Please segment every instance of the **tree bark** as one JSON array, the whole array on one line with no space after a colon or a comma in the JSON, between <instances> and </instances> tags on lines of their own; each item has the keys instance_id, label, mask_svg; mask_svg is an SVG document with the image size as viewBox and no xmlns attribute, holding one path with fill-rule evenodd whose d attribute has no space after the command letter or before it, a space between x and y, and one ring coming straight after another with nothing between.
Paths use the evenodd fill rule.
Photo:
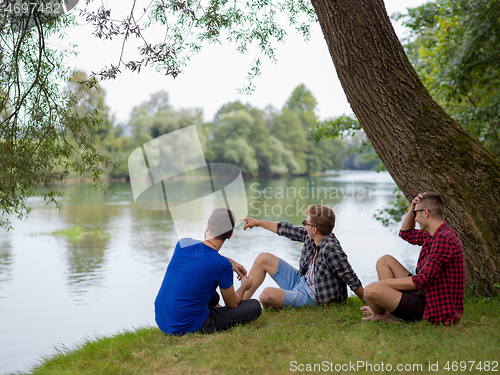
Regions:
<instances>
[{"instance_id":1,"label":"tree bark","mask_svg":"<svg viewBox=\"0 0 500 375\"><path fill-rule=\"evenodd\" d=\"M473 285L486 295L496 294L499 290L495 285L500 283L500 162L457 124L433 99L422 83L408 59L394 31L382 0L312 0L337 73L352 109L366 133L378 155L398 186L409 200L421 192L432 191L439 193L446 202L445 216L450 226L458 232L463 244L469 285Z\"/></svg>"}]
</instances>

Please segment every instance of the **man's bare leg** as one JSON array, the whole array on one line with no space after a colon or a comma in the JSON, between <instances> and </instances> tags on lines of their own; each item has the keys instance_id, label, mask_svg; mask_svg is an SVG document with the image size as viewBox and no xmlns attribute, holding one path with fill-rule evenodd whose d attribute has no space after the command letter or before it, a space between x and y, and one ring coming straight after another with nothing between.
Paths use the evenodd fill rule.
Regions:
<instances>
[{"instance_id":1,"label":"man's bare leg","mask_svg":"<svg viewBox=\"0 0 500 375\"><path fill-rule=\"evenodd\" d=\"M379 280L392 279L396 279L408 277L410 272L398 261L393 257L389 255L385 255L377 261L376 267L378 275Z\"/></svg>"},{"instance_id":2,"label":"man's bare leg","mask_svg":"<svg viewBox=\"0 0 500 375\"><path fill-rule=\"evenodd\" d=\"M250 299L258 288L263 282L265 278L267 273L272 276L276 273L279 263L280 258L279 258L272 254L266 253L262 253L257 256L254 262L253 266L248 274L249 277L253 277L253 284L251 288L244 293L243 299L245 300Z\"/></svg>"},{"instance_id":3,"label":"man's bare leg","mask_svg":"<svg viewBox=\"0 0 500 375\"><path fill-rule=\"evenodd\" d=\"M285 298L285 294L283 290L279 288L268 287L263 290L259 298L262 305L265 309L272 307L278 308L282 307Z\"/></svg>"},{"instance_id":4,"label":"man's bare leg","mask_svg":"<svg viewBox=\"0 0 500 375\"><path fill-rule=\"evenodd\" d=\"M363 319L363 321L373 320L394 321L400 320L391 315L388 311L393 311L399 303L402 293L396 290L379 283L372 283L367 288L369 288L368 293L370 297L371 301L367 299L367 293L366 288L364 298L369 302L369 306L365 306L361 307L361 310L364 315L368 315L368 317ZM378 260L376 267L379 280L402 278L408 277L409 271L398 261L393 257L389 255L385 255ZM379 295L385 292L389 293L387 296Z\"/></svg>"},{"instance_id":5,"label":"man's bare leg","mask_svg":"<svg viewBox=\"0 0 500 375\"><path fill-rule=\"evenodd\" d=\"M403 294L399 291L379 282L375 282L368 285L365 289L364 296L369 305L370 306L363 306L361 309L364 315L370 315L362 320L367 321L371 320L378 321L394 322L400 320L391 314L397 307Z\"/></svg>"}]
</instances>

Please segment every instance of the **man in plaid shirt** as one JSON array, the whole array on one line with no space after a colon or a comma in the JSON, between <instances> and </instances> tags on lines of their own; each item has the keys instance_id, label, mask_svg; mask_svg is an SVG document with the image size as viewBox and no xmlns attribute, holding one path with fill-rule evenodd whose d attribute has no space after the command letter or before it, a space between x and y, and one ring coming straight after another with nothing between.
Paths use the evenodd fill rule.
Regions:
<instances>
[{"instance_id":1,"label":"man in plaid shirt","mask_svg":"<svg viewBox=\"0 0 500 375\"><path fill-rule=\"evenodd\" d=\"M299 271L283 260L269 253L261 253L256 259L249 273L249 277L253 277L253 286L245 292L243 299L250 299L265 279L266 273L270 275L280 288L265 288L259 298L264 308L288 306L296 307L334 301L341 302L347 298L347 283L359 298L363 298L363 287L348 261L347 256L342 249L338 240L332 232L335 224L335 214L329 207L320 205L310 205L305 212L307 217L303 222L303 227L295 226L287 222L269 222L248 217L244 219L245 223L244 228L262 227L279 235L304 244L299 263Z\"/></svg>"},{"instance_id":2,"label":"man in plaid shirt","mask_svg":"<svg viewBox=\"0 0 500 375\"><path fill-rule=\"evenodd\" d=\"M449 227L444 221L444 201L437 193L423 193L414 198L409 211L402 225L399 236L411 244L422 246L416 269L416 275L413 275L393 257L386 255L377 261L377 270L380 281L367 285L364 296L369 305L362 308L363 313L370 316L362 320L379 320L392 321L403 320L412 321L424 319L434 323L442 323L446 325L450 325L459 319L464 310L463 306L466 275L462 245L456 232ZM415 229L415 222L419 222L420 230Z\"/></svg>"}]
</instances>

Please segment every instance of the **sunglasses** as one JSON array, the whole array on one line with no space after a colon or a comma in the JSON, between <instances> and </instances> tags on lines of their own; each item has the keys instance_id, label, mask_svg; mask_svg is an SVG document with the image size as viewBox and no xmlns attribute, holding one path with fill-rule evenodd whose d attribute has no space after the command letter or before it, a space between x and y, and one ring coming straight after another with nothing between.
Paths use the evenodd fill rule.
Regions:
<instances>
[{"instance_id":1,"label":"sunglasses","mask_svg":"<svg viewBox=\"0 0 500 375\"><path fill-rule=\"evenodd\" d=\"M307 225L317 228L317 227L313 225L306 222L306 221L305 219L302 223L302 224L305 228Z\"/></svg>"},{"instance_id":2,"label":"sunglasses","mask_svg":"<svg viewBox=\"0 0 500 375\"><path fill-rule=\"evenodd\" d=\"M424 211L426 208L422 209L420 209L412 211L413 216L416 217L416 213L420 211ZM427 209L429 213L431 213L433 212Z\"/></svg>"}]
</instances>

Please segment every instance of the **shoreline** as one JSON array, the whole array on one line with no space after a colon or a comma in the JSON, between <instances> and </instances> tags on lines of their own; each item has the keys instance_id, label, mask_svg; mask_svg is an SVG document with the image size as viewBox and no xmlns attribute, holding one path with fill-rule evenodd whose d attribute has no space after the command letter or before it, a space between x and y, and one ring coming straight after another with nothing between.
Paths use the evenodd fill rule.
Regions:
<instances>
[{"instance_id":1,"label":"shoreline","mask_svg":"<svg viewBox=\"0 0 500 375\"><path fill-rule=\"evenodd\" d=\"M334 175L344 171L355 172L357 171L362 172L369 172L374 170L359 170L333 170L309 174L291 175L280 175L268 174L252 175L242 174L243 178L248 179L279 179L283 178L306 177L316 177ZM70 176L62 182L55 181L51 186L61 186L66 184L83 183L95 183L91 177L74 176ZM103 175L101 178L103 183L113 183L130 182L130 176L116 177L108 175ZM173 176L172 180L204 180L209 178L203 176ZM44 187L38 184L37 188L42 188Z\"/></svg>"}]
</instances>

